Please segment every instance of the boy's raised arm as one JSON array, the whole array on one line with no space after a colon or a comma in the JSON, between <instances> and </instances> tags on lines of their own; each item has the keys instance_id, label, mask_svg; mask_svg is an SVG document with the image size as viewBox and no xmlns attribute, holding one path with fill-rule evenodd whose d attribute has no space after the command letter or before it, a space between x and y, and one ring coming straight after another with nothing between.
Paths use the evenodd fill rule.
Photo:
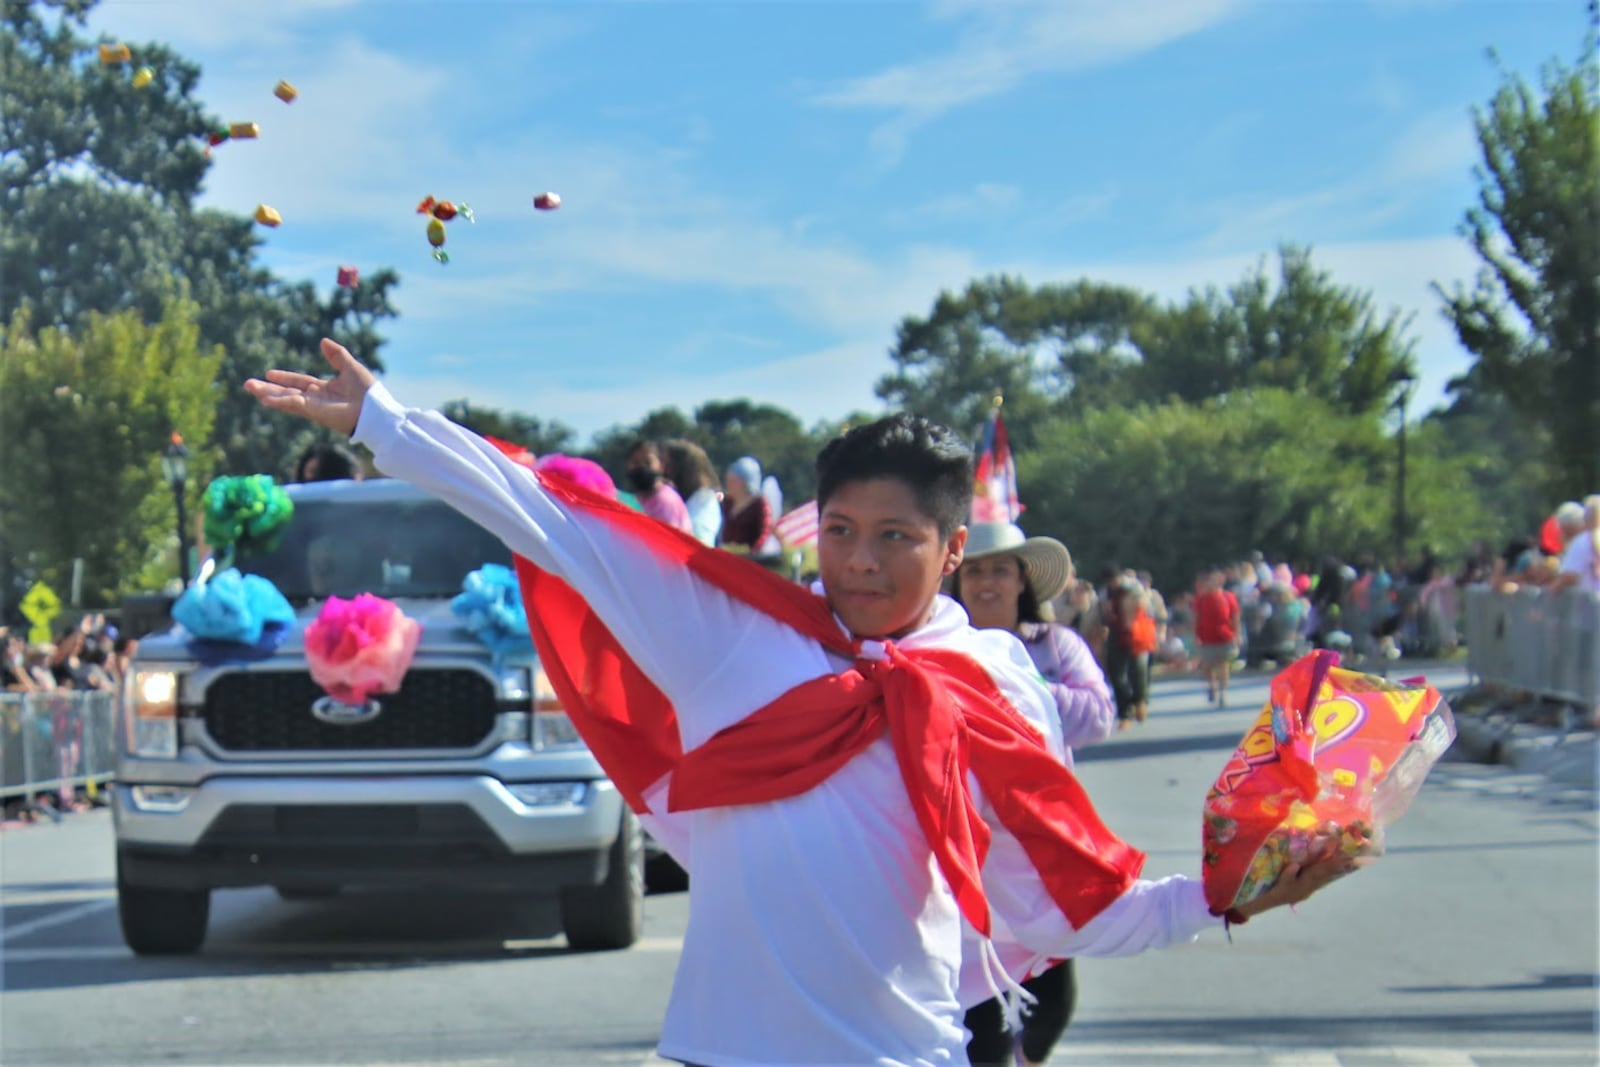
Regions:
<instances>
[{"instance_id":1,"label":"boy's raised arm","mask_svg":"<svg viewBox=\"0 0 1600 1067\"><path fill-rule=\"evenodd\" d=\"M568 510L544 491L533 471L506 456L486 440L436 413L404 408L344 348L325 340L322 351L337 375L329 381L276 370L245 387L265 405L343 433L372 450L380 471L411 483L441 499L501 539L515 553L565 580L583 597L635 661L677 707L688 745L725 723L698 722L711 708L697 693L753 628L770 621L679 567L660 559L596 516ZM353 528L347 535L359 539L362 531Z\"/></svg>"}]
</instances>

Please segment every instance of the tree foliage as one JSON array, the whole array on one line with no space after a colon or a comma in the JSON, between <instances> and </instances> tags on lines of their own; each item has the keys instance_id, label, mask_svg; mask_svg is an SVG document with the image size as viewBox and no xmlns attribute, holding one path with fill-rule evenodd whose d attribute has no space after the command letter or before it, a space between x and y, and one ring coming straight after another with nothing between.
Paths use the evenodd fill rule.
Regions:
<instances>
[{"instance_id":1,"label":"tree foliage","mask_svg":"<svg viewBox=\"0 0 1600 1067\"><path fill-rule=\"evenodd\" d=\"M1344 413L1328 400L1265 388L1242 390L1193 404L1176 400L1152 406L1106 409L1049 425L1035 448L1019 456L1019 479L1029 533L1057 535L1071 547L1080 569L1091 576L1110 563L1148 568L1162 588L1188 589L1196 572L1206 565L1242 558L1253 549L1307 567L1328 554L1390 556L1397 451L1377 415ZM1467 474L1453 458L1418 448L1407 471L1414 542L1452 553L1494 528L1468 492Z\"/></svg>"},{"instance_id":2,"label":"tree foliage","mask_svg":"<svg viewBox=\"0 0 1600 1067\"><path fill-rule=\"evenodd\" d=\"M1572 68L1553 62L1544 69L1538 92L1518 76L1508 73L1489 105L1475 114L1482 163L1476 169L1479 202L1467 211L1462 230L1484 265L1470 289L1458 282L1450 291L1436 285L1461 343L1476 356L1475 383L1501 394L1526 429L1544 428L1548 434L1546 491L1561 497L1578 497L1600 486L1600 236L1600 73L1593 61L1594 37L1586 41L1585 58Z\"/></svg>"},{"instance_id":3,"label":"tree foliage","mask_svg":"<svg viewBox=\"0 0 1600 1067\"><path fill-rule=\"evenodd\" d=\"M0 368L0 452L9 458L0 491L0 534L11 556L25 563L32 575L65 592L75 557L84 560L84 592L88 603L103 603L138 588L177 536L174 500L160 473L160 456L175 430L190 444L188 504L194 505L216 461L215 449L206 448L216 411L216 374L223 357L220 348L202 343L194 302L171 298L158 321L147 326L139 312L89 313L81 327L34 329L26 310L14 313L6 329Z\"/></svg>"},{"instance_id":4,"label":"tree foliage","mask_svg":"<svg viewBox=\"0 0 1600 1067\"><path fill-rule=\"evenodd\" d=\"M370 365L381 368L379 322L395 313L388 294L398 279L392 270L372 271L355 290L336 289L325 300L309 282L286 284L256 264L259 240L249 217L194 206L208 165L203 137L216 123L195 97L200 69L160 44L135 44L137 63L158 72L153 84L133 91L127 67L101 65L81 32L93 0L19 0L5 4L0 38L0 317L28 306L34 328L80 326L91 314L133 309L151 324L159 320L176 282L193 302L202 345L222 345L221 377L232 384L272 366L320 372L319 337L334 336ZM296 429L266 415L240 389L223 389L217 397L216 433L224 471L285 473L293 458Z\"/></svg>"},{"instance_id":5,"label":"tree foliage","mask_svg":"<svg viewBox=\"0 0 1600 1067\"><path fill-rule=\"evenodd\" d=\"M1007 426L1019 448L1028 448L1054 418L1078 418L1097 410L1171 398L1196 403L1246 388L1278 388L1301 392L1353 413L1377 411L1391 402L1397 381L1413 374L1409 320L1397 311L1379 315L1368 292L1341 285L1314 264L1309 251L1286 245L1279 253L1275 275L1263 261L1227 290L1194 291L1183 302L1164 304L1136 290L1087 280L1036 287L1006 276L974 280L961 294L941 293L928 316L903 319L890 355L895 369L878 382L877 394L890 403L976 435L996 391L1004 394Z\"/></svg>"},{"instance_id":6,"label":"tree foliage","mask_svg":"<svg viewBox=\"0 0 1600 1067\"><path fill-rule=\"evenodd\" d=\"M551 453L572 451L576 437L574 430L558 421L544 421L534 416L488 408L472 404L464 399L445 403L440 410L447 418L480 434L521 445L537 456Z\"/></svg>"}]
</instances>

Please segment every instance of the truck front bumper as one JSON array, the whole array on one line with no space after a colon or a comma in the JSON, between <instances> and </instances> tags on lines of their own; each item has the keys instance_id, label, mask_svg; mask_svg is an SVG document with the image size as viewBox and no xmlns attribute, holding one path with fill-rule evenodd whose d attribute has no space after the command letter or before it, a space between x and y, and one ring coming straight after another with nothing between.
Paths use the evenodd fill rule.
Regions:
<instances>
[{"instance_id":1,"label":"truck front bumper","mask_svg":"<svg viewBox=\"0 0 1600 1067\"><path fill-rule=\"evenodd\" d=\"M190 788L118 783L112 794L121 876L131 884L177 888L208 888L257 885L440 888L536 892L598 883L606 877L606 853L619 831L623 803L614 786L606 780L509 786L488 776L398 776L360 779L304 777L280 778L217 777Z\"/></svg>"}]
</instances>

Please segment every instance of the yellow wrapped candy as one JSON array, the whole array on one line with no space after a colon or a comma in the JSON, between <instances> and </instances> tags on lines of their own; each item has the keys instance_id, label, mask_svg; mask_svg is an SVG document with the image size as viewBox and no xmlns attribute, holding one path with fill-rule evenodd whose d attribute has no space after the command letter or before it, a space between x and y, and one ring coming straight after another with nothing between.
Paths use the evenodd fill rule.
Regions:
<instances>
[{"instance_id":1,"label":"yellow wrapped candy","mask_svg":"<svg viewBox=\"0 0 1600 1067\"><path fill-rule=\"evenodd\" d=\"M254 122L239 122L229 125L229 134L234 139L253 139L259 137L259 125Z\"/></svg>"},{"instance_id":2,"label":"yellow wrapped candy","mask_svg":"<svg viewBox=\"0 0 1600 1067\"><path fill-rule=\"evenodd\" d=\"M275 228L281 224L282 220L281 215L276 210L265 204L259 204L254 215L255 221L264 226Z\"/></svg>"},{"instance_id":3,"label":"yellow wrapped candy","mask_svg":"<svg viewBox=\"0 0 1600 1067\"><path fill-rule=\"evenodd\" d=\"M142 67L135 74L131 83L135 89L141 89L146 87L151 84L155 77L155 73L153 69L149 67Z\"/></svg>"},{"instance_id":4,"label":"yellow wrapped candy","mask_svg":"<svg viewBox=\"0 0 1600 1067\"><path fill-rule=\"evenodd\" d=\"M274 90L274 95L284 102L289 103L293 102L296 98L298 94L297 88L286 80L280 80L277 84Z\"/></svg>"},{"instance_id":5,"label":"yellow wrapped candy","mask_svg":"<svg viewBox=\"0 0 1600 1067\"><path fill-rule=\"evenodd\" d=\"M130 62L132 58L131 49L126 44L119 43L115 44L101 44L98 49L100 62L107 65L115 65Z\"/></svg>"}]
</instances>

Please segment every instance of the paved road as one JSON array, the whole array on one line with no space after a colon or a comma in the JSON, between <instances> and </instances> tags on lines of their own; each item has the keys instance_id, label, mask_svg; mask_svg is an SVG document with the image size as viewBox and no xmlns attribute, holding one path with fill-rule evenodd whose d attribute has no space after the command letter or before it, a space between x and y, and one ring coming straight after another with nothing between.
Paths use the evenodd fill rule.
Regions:
<instances>
[{"instance_id":1,"label":"paved road","mask_svg":"<svg viewBox=\"0 0 1600 1067\"><path fill-rule=\"evenodd\" d=\"M651 897L646 940L625 953L568 954L547 907L467 900L372 897L290 905L261 890L217 894L212 937L202 955L186 960L137 960L122 949L114 916L109 819L98 813L0 834L0 942L5 990L0 999L0 1063L7 1067L62 1065L405 1065L584 1067L658 1064L652 1050L687 914L683 894ZM1197 945L1137 959L1080 963L1080 1014L1056 1063L1162 1067L1592 1067L1596 1063L1597 867L1600 863L1594 793L1495 767L1445 763L1390 838L1390 855L1294 914L1274 913L1236 931L1233 945L1209 935ZM1149 853L1152 875L1197 869L1199 801L1266 691L1260 679L1240 684L1228 711L1212 710L1192 680L1160 683L1152 722L1082 754L1081 773L1111 824ZM1444 687L1461 683L1459 671L1435 678Z\"/></svg>"}]
</instances>

